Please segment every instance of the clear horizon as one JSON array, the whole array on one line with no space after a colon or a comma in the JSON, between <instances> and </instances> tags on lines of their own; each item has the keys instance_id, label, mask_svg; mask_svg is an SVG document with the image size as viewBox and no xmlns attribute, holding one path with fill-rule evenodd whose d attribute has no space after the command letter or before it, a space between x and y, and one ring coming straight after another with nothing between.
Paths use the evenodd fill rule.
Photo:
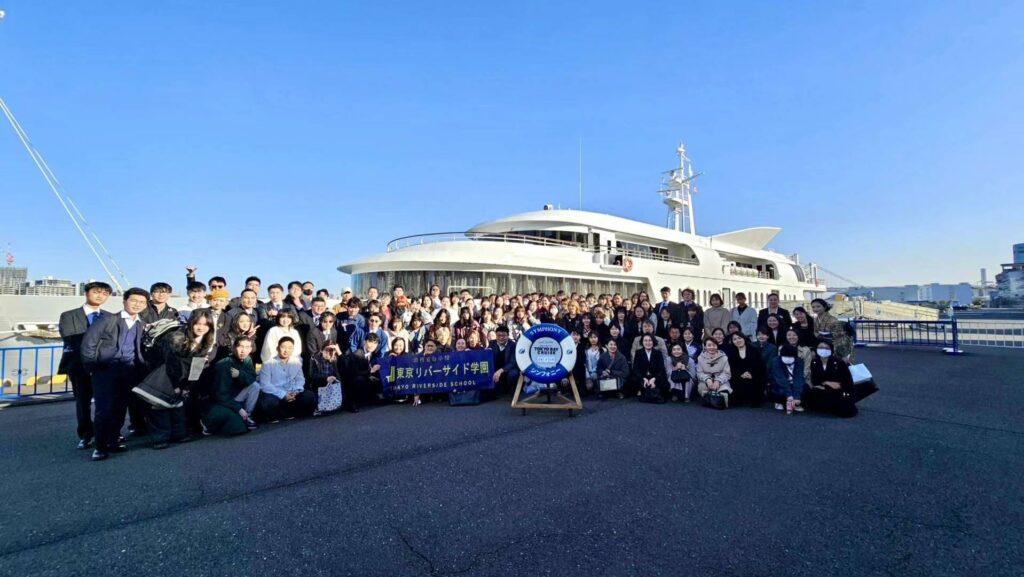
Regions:
<instances>
[{"instance_id":1,"label":"clear horizon","mask_svg":"<svg viewBox=\"0 0 1024 577\"><path fill-rule=\"evenodd\" d=\"M978 282L983 267L992 281L1024 234L1011 216L1024 199L1024 171L1016 155L1024 146L1024 38L1017 32L1024 4L909 2L894 6L738 3L726 6L688 6L675 3L592 3L585 14L566 1L483 7L472 3L368 6L313 2L298 8L263 1L234 6L189 2L168 6L113 2L74 11L54 1L8 0L0 27L0 52L4 57L2 96L131 281L143 287L162 279L181 291L185 264L198 264L201 279L220 273L234 289L251 273L268 283L308 279L335 292L348 283L337 265L383 251L388 239L415 234L463 230L484 221L553 204L576 208L579 139L583 140L584 208L663 225L665 209L656 193L660 172L675 166L674 148L681 140L702 175L696 203L698 233L707 235L756 226L783 227L770 248L814 262L867 286ZM5 121L0 124L0 192L6 201L0 249L10 249L32 280L50 276L75 281L105 276Z\"/></svg>"}]
</instances>

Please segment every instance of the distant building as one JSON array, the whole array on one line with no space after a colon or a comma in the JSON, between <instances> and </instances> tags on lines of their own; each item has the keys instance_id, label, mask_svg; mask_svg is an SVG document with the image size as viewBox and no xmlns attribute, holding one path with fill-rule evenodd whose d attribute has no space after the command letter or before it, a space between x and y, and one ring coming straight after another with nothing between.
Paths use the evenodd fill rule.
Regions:
<instances>
[{"instance_id":1,"label":"distant building","mask_svg":"<svg viewBox=\"0 0 1024 577\"><path fill-rule=\"evenodd\" d=\"M22 294L29 295L62 296L76 296L78 293L78 286L74 283L68 280L58 279L51 277L45 277L42 279L36 280L31 283L25 283Z\"/></svg>"},{"instance_id":2,"label":"distant building","mask_svg":"<svg viewBox=\"0 0 1024 577\"><path fill-rule=\"evenodd\" d=\"M974 296L974 288L968 283L949 284L931 283L920 285L862 287L843 289L834 289L838 292L842 292L852 297L864 297L872 300L904 303L953 301L966 305L972 303Z\"/></svg>"},{"instance_id":3,"label":"distant building","mask_svg":"<svg viewBox=\"0 0 1024 577\"><path fill-rule=\"evenodd\" d=\"M17 267L7 266L0 269L0 294L13 295L22 294L23 288L27 280L27 273L28 269L24 267Z\"/></svg>"},{"instance_id":4,"label":"distant building","mask_svg":"<svg viewBox=\"0 0 1024 577\"><path fill-rule=\"evenodd\" d=\"M1013 244L1013 252L1014 262L1001 265L1003 271L996 275L997 298L1003 301L1017 302L1024 301L1024 243Z\"/></svg>"}]
</instances>

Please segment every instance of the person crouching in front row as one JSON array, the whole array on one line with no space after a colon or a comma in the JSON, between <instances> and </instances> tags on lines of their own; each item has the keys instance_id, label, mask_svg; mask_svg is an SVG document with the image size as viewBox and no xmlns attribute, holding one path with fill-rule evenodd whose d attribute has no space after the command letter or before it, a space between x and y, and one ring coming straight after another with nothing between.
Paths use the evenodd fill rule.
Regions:
<instances>
[{"instance_id":1,"label":"person crouching in front row","mask_svg":"<svg viewBox=\"0 0 1024 577\"><path fill-rule=\"evenodd\" d=\"M343 406L348 412L357 413L361 405L375 399L382 391L382 384L380 374L380 361L382 356L380 336L375 332L368 332L363 340L361 347L347 356L346 378L342 380L343 392Z\"/></svg>"},{"instance_id":2,"label":"person crouching in front row","mask_svg":"<svg viewBox=\"0 0 1024 577\"><path fill-rule=\"evenodd\" d=\"M661 403L666 401L669 394L670 388L666 371L665 360L660 350L655 347L655 337L650 331L640 337L641 348L635 352L632 366L631 377L632 382L630 390L632 394L639 394L642 401ZM651 324L645 322L645 330Z\"/></svg>"},{"instance_id":3,"label":"person crouching in front row","mask_svg":"<svg viewBox=\"0 0 1024 577\"><path fill-rule=\"evenodd\" d=\"M283 336L277 343L277 355L263 365L259 376L260 394L257 403L257 414L265 421L276 422L284 418L288 419L311 416L317 408L317 395L305 389L305 381L302 371L302 364L299 355L295 355L295 340L289 336Z\"/></svg>"},{"instance_id":4,"label":"person crouching in front row","mask_svg":"<svg viewBox=\"0 0 1024 577\"><path fill-rule=\"evenodd\" d=\"M733 392L730 384L731 376L731 369L727 355L719 349L718 340L712 337L706 337L703 343L703 351L698 355L697 364L697 370L698 392L706 405L722 409L727 408L729 403L729 395Z\"/></svg>"},{"instance_id":5,"label":"person crouching in front row","mask_svg":"<svg viewBox=\"0 0 1024 577\"><path fill-rule=\"evenodd\" d=\"M257 428L252 416L260 396L260 388L253 362L250 356L254 346L253 339L248 336L239 336L234 338L232 345L232 354L216 363L214 369L212 393L204 408L202 420L205 434L238 435Z\"/></svg>"}]
</instances>

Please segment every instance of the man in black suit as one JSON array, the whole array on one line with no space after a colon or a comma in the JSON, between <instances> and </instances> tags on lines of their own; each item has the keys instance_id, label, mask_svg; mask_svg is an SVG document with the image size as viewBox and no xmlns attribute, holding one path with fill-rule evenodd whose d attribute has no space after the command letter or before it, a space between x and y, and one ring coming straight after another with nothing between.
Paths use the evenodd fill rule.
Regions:
<instances>
[{"instance_id":1,"label":"man in black suit","mask_svg":"<svg viewBox=\"0 0 1024 577\"><path fill-rule=\"evenodd\" d=\"M66 375L71 382L76 405L78 448L83 450L89 448L94 437L94 429L91 403L93 395L91 376L83 368L80 355L82 339L89 326L102 316L108 314L100 308L110 296L112 289L106 282L90 282L85 287L86 304L81 307L63 312L59 319L59 331L64 343L62 355L57 373Z\"/></svg>"},{"instance_id":2,"label":"man in black suit","mask_svg":"<svg viewBox=\"0 0 1024 577\"><path fill-rule=\"evenodd\" d=\"M499 325L496 330L496 340L490 342L489 347L493 354L493 366L495 370L492 378L495 385L495 395L500 396L511 393L517 384L520 374L515 355L515 344L509 340L509 328L505 325Z\"/></svg>"},{"instance_id":3,"label":"man in black suit","mask_svg":"<svg viewBox=\"0 0 1024 577\"><path fill-rule=\"evenodd\" d=\"M656 315L660 317L661 311L667 308L670 312L670 318L672 323L677 324L681 323L683 315L682 307L670 300L671 290L667 285L660 290L662 301L657 304L654 311Z\"/></svg>"},{"instance_id":4,"label":"man in black suit","mask_svg":"<svg viewBox=\"0 0 1024 577\"><path fill-rule=\"evenodd\" d=\"M246 278L244 290L249 290L253 291L258 301L258 296L261 286L261 279L256 276L250 276ZM242 305L242 296L238 296L230 299L227 309L230 311Z\"/></svg>"},{"instance_id":5,"label":"man in black suit","mask_svg":"<svg viewBox=\"0 0 1024 577\"><path fill-rule=\"evenodd\" d=\"M768 303L768 307L759 311L758 320L758 327L766 326L768 316L771 315L778 317L780 324L780 332L783 336L792 324L792 319L789 311L779 306L779 295L776 293L772 293L767 296Z\"/></svg>"},{"instance_id":6,"label":"man in black suit","mask_svg":"<svg viewBox=\"0 0 1024 577\"><path fill-rule=\"evenodd\" d=\"M236 317L243 313L250 316L254 325L257 326L266 318L266 314L258 301L257 294L254 290L248 288L243 290L240 296L230 301L228 309L226 313L228 320L228 327L230 327Z\"/></svg>"},{"instance_id":7,"label":"man in black suit","mask_svg":"<svg viewBox=\"0 0 1024 577\"><path fill-rule=\"evenodd\" d=\"M694 290L689 288L684 288L681 294L682 298L680 305L681 312L680 323L686 320L687 310L691 304L697 306L697 317L703 327L703 308L697 303L696 303Z\"/></svg>"},{"instance_id":8,"label":"man in black suit","mask_svg":"<svg viewBox=\"0 0 1024 577\"><path fill-rule=\"evenodd\" d=\"M96 422L95 449L92 455L94 461L107 459L110 452L122 452L128 449L120 440L120 432L124 422L132 391L143 375L144 362L142 347L144 328L140 314L149 305L149 294L142 288L130 288L123 295L124 308L120 313L99 316L88 328L81 342L81 361L85 370L91 374L95 400Z\"/></svg>"}]
</instances>

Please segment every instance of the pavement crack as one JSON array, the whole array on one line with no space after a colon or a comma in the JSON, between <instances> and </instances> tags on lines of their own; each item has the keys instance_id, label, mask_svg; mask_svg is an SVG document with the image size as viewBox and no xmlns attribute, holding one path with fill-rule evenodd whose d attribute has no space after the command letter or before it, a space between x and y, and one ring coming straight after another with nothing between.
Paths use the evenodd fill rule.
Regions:
<instances>
[{"instance_id":1,"label":"pavement crack","mask_svg":"<svg viewBox=\"0 0 1024 577\"><path fill-rule=\"evenodd\" d=\"M426 563L430 573L430 575L437 575L438 571L434 563L429 556L422 552L413 545L408 538L400 528L393 524L389 524L389 526L397 535L408 551Z\"/></svg>"},{"instance_id":2,"label":"pavement crack","mask_svg":"<svg viewBox=\"0 0 1024 577\"><path fill-rule=\"evenodd\" d=\"M1007 433L1017 435L1024 435L1024 431L966 423L928 417L920 416L897 412L874 409L860 409L861 412L874 413L887 415L928 422L961 427L992 432Z\"/></svg>"}]
</instances>

